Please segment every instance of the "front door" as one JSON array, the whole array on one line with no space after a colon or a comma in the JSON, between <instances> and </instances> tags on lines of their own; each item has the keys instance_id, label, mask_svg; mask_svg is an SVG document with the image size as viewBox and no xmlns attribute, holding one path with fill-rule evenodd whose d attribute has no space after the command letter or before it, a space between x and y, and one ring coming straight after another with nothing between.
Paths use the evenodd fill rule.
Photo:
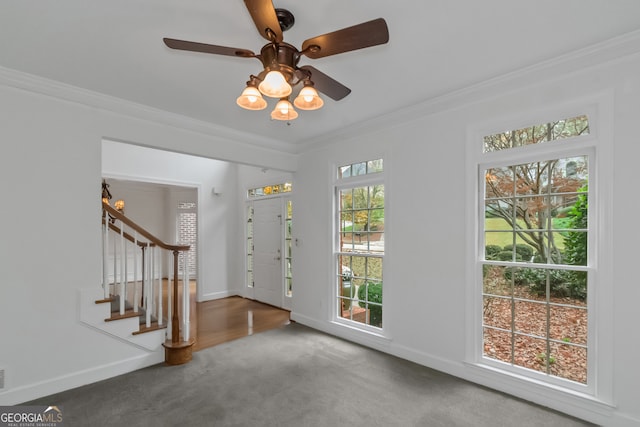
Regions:
<instances>
[{"instance_id":1,"label":"front door","mask_svg":"<svg viewBox=\"0 0 640 427\"><path fill-rule=\"evenodd\" d=\"M254 201L253 232L254 258L253 262L254 294L254 299L282 308L284 296L282 269L282 255L281 251L282 243L282 201L278 198Z\"/></svg>"}]
</instances>

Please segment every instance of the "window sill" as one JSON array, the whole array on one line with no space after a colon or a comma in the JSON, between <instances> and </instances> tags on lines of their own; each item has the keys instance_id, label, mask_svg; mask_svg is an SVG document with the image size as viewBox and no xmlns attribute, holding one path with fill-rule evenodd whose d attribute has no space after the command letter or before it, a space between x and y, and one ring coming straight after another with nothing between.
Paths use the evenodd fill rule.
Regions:
<instances>
[{"instance_id":1,"label":"window sill","mask_svg":"<svg viewBox=\"0 0 640 427\"><path fill-rule=\"evenodd\" d=\"M485 364L465 362L466 367L471 375L471 380L495 389L577 416L589 419L604 417L611 417L615 409L615 405L609 400L586 391L584 392L556 384L550 383ZM576 410L569 411L569 407Z\"/></svg>"}]
</instances>

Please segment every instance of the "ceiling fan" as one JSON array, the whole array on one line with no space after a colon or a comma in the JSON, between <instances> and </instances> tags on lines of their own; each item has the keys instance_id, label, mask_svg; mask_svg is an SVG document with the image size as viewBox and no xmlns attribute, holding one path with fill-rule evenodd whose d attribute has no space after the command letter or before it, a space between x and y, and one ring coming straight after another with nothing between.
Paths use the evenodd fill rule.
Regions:
<instances>
[{"instance_id":1,"label":"ceiling fan","mask_svg":"<svg viewBox=\"0 0 640 427\"><path fill-rule=\"evenodd\" d=\"M261 61L263 69L257 76L251 75L246 88L237 100L238 105L248 110L260 110L266 108L267 104L261 94L280 100L271 114L272 118L278 120L294 120L298 115L289 101L293 86L303 84L299 95L294 101L295 106L304 110L314 110L322 107L323 103L316 90L337 101L347 96L351 90L332 78L309 65L297 66L301 56L315 59L387 43L389 39L387 24L384 19L380 18L305 40L302 45L301 50L283 41L283 32L292 27L295 21L293 14L287 10L274 8L272 0L243 0L260 35L269 41L258 54L249 50L167 38L162 39L168 48L190 51L247 58L255 58Z\"/></svg>"}]
</instances>

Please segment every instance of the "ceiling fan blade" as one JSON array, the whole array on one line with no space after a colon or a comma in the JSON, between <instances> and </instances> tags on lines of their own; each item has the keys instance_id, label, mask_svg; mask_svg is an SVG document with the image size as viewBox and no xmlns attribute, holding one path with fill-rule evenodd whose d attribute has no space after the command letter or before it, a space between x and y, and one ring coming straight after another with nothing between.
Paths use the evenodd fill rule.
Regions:
<instances>
[{"instance_id":1,"label":"ceiling fan blade","mask_svg":"<svg viewBox=\"0 0 640 427\"><path fill-rule=\"evenodd\" d=\"M314 59L387 43L389 39L388 28L386 22L382 17L377 19L339 30L312 38L305 41L302 46L302 53L308 57Z\"/></svg>"},{"instance_id":2,"label":"ceiling fan blade","mask_svg":"<svg viewBox=\"0 0 640 427\"><path fill-rule=\"evenodd\" d=\"M339 101L351 93L351 89L348 88L332 78L311 66L303 66L298 69L304 70L310 74L311 81L313 82L316 89L334 100Z\"/></svg>"},{"instance_id":3,"label":"ceiling fan blade","mask_svg":"<svg viewBox=\"0 0 640 427\"><path fill-rule=\"evenodd\" d=\"M244 0L246 6L253 20L260 35L269 41L282 42L283 40L283 35L272 0Z\"/></svg>"},{"instance_id":4,"label":"ceiling fan blade","mask_svg":"<svg viewBox=\"0 0 640 427\"><path fill-rule=\"evenodd\" d=\"M256 57L255 53L249 50L207 44L168 38L163 38L164 43L170 48L174 49L197 52L231 56L242 57Z\"/></svg>"}]
</instances>

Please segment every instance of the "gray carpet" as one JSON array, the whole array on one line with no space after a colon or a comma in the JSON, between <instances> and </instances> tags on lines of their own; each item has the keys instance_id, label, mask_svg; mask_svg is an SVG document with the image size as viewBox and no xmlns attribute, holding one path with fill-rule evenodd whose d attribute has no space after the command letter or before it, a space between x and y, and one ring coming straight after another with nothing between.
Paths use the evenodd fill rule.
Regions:
<instances>
[{"instance_id":1,"label":"gray carpet","mask_svg":"<svg viewBox=\"0 0 640 427\"><path fill-rule=\"evenodd\" d=\"M191 363L173 367L158 365L34 401L30 405L62 405L65 426L366 426L493 426L584 426L590 424L415 364L332 337L293 323L280 329L276 329L196 352Z\"/></svg>"}]
</instances>

